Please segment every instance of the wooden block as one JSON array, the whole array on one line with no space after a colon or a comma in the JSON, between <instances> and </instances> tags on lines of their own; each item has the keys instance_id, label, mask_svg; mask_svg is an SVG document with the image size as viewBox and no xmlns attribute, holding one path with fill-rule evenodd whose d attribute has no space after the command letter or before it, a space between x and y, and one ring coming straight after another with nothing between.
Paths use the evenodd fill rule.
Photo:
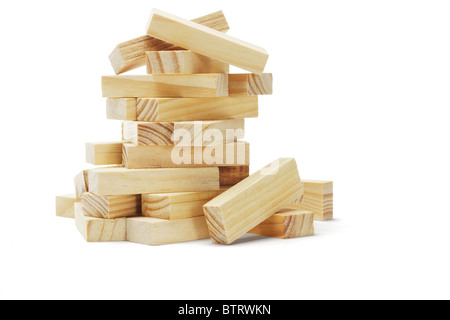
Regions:
<instances>
[{"instance_id":1,"label":"wooden block","mask_svg":"<svg viewBox=\"0 0 450 320\"><path fill-rule=\"evenodd\" d=\"M228 96L228 74L214 74L167 74L151 75L117 76L102 76L102 87L103 97L114 98L152 97L153 98L183 98L206 97L215 97Z\"/></svg>"},{"instance_id":2,"label":"wooden block","mask_svg":"<svg viewBox=\"0 0 450 320\"><path fill-rule=\"evenodd\" d=\"M203 137L209 132L220 133L220 137L215 136L217 143L236 141L236 136L227 137L228 130L238 131L241 133L239 138L243 138L244 128L244 119L235 119L233 120L203 121L169 122L142 122L128 121L123 123L122 139L138 146L161 145L173 146L178 144L189 145L203 146ZM183 134L183 139L181 142L178 134ZM200 143L195 142L201 139Z\"/></svg>"},{"instance_id":3,"label":"wooden block","mask_svg":"<svg viewBox=\"0 0 450 320\"><path fill-rule=\"evenodd\" d=\"M250 162L250 145L242 141L238 141L220 145L208 146L177 147L171 146L138 146L128 143L124 143L123 154L123 161L126 167L130 169L163 168L196 167L204 167L211 166L215 167L244 166L248 166ZM229 172L222 171L221 180L223 182L234 180L238 176L243 176L242 171L234 177L231 168Z\"/></svg>"},{"instance_id":4,"label":"wooden block","mask_svg":"<svg viewBox=\"0 0 450 320\"><path fill-rule=\"evenodd\" d=\"M324 221L333 219L333 182L329 181L324 181L306 180L302 182L304 182L305 190L303 200L301 204L302 209L313 211L315 216L315 220Z\"/></svg>"},{"instance_id":5,"label":"wooden block","mask_svg":"<svg viewBox=\"0 0 450 320\"><path fill-rule=\"evenodd\" d=\"M270 95L273 93L273 75L265 73L261 75L251 74L229 74L229 96L247 96Z\"/></svg>"},{"instance_id":6,"label":"wooden block","mask_svg":"<svg viewBox=\"0 0 450 320\"><path fill-rule=\"evenodd\" d=\"M253 229L249 231L249 233L283 239L289 239L310 236L314 235L314 213L311 211L302 210L299 205L291 205L281 210L276 214L275 214Z\"/></svg>"},{"instance_id":7,"label":"wooden block","mask_svg":"<svg viewBox=\"0 0 450 320\"><path fill-rule=\"evenodd\" d=\"M81 172L74 178L75 192L76 199L77 198L81 198L83 193L88 192L89 192L88 181L87 175L88 171L89 170L85 170Z\"/></svg>"},{"instance_id":8,"label":"wooden block","mask_svg":"<svg viewBox=\"0 0 450 320\"><path fill-rule=\"evenodd\" d=\"M127 240L131 242L153 246L160 245L184 242L209 238L209 233L204 216L178 220L167 220L145 217L141 217L139 218L131 218L127 219Z\"/></svg>"},{"instance_id":9,"label":"wooden block","mask_svg":"<svg viewBox=\"0 0 450 320\"><path fill-rule=\"evenodd\" d=\"M163 193L186 192L216 190L220 190L219 179L219 171L217 167L209 168L144 169L109 168L103 169L92 169L88 171L88 177L89 191L97 195L130 195L154 193Z\"/></svg>"},{"instance_id":10,"label":"wooden block","mask_svg":"<svg viewBox=\"0 0 450 320\"><path fill-rule=\"evenodd\" d=\"M225 63L233 65L257 74L262 74L268 59L268 54L264 49L193 22L178 17L159 10L153 9L147 29L147 34L200 54Z\"/></svg>"},{"instance_id":11,"label":"wooden block","mask_svg":"<svg viewBox=\"0 0 450 320\"><path fill-rule=\"evenodd\" d=\"M126 232L126 218L114 219L104 219L89 217L85 216L83 210L81 203L75 203L75 223L77 228L87 242L97 242L120 241L127 241Z\"/></svg>"},{"instance_id":12,"label":"wooden block","mask_svg":"<svg viewBox=\"0 0 450 320\"><path fill-rule=\"evenodd\" d=\"M229 65L224 63L201 55L188 50L178 50L176 51L150 51L146 52L146 58L147 74L190 74L213 73L222 73L229 74Z\"/></svg>"},{"instance_id":13,"label":"wooden block","mask_svg":"<svg viewBox=\"0 0 450 320\"><path fill-rule=\"evenodd\" d=\"M301 188L301 182L296 163L294 159L280 159L249 177L228 190L209 202L204 207L204 211L212 239L217 243L224 244L230 244L249 231L289 204L297 198Z\"/></svg>"},{"instance_id":14,"label":"wooden block","mask_svg":"<svg viewBox=\"0 0 450 320\"><path fill-rule=\"evenodd\" d=\"M56 196L56 216L68 218L74 218L74 204L82 201L81 200L81 199L76 197L76 195L63 195L61 196Z\"/></svg>"},{"instance_id":15,"label":"wooden block","mask_svg":"<svg viewBox=\"0 0 450 320\"><path fill-rule=\"evenodd\" d=\"M145 52L148 51L175 50L182 48L147 35L142 37L141 37L119 44L110 55L109 58L113 68L116 74L120 74L124 72L132 70L145 65ZM222 32L225 32L230 29L222 10L191 21Z\"/></svg>"},{"instance_id":16,"label":"wooden block","mask_svg":"<svg viewBox=\"0 0 450 320\"><path fill-rule=\"evenodd\" d=\"M249 177L249 171L250 173L249 166L247 165L245 166L222 167L219 167L220 180L220 184L222 187L227 186L233 186L245 179Z\"/></svg>"},{"instance_id":17,"label":"wooden block","mask_svg":"<svg viewBox=\"0 0 450 320\"><path fill-rule=\"evenodd\" d=\"M136 110L136 98L108 98L106 103L107 115L107 119L117 120L121 120L136 121L137 119Z\"/></svg>"},{"instance_id":18,"label":"wooden block","mask_svg":"<svg viewBox=\"0 0 450 320\"><path fill-rule=\"evenodd\" d=\"M112 219L128 217L135 217L141 215L141 195L127 195L105 196L99 196L92 193L84 193L82 196L82 206L86 216L107 219Z\"/></svg>"},{"instance_id":19,"label":"wooden block","mask_svg":"<svg viewBox=\"0 0 450 320\"><path fill-rule=\"evenodd\" d=\"M122 164L122 154L123 142L106 142L104 143L86 143L86 162L95 165L115 165Z\"/></svg>"},{"instance_id":20,"label":"wooden block","mask_svg":"<svg viewBox=\"0 0 450 320\"><path fill-rule=\"evenodd\" d=\"M146 194L142 195L142 215L146 217L150 217L169 220L176 220L190 218L200 216L204 216L203 211L203 205L224 192L226 189L214 191L194 192L159 194Z\"/></svg>"}]
</instances>

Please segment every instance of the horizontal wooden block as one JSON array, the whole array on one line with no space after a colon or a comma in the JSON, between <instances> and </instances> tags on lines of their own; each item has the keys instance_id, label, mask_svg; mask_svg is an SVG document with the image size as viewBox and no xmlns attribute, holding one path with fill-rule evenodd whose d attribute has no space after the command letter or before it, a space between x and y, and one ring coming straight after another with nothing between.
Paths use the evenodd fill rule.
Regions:
<instances>
[{"instance_id":1,"label":"horizontal wooden block","mask_svg":"<svg viewBox=\"0 0 450 320\"><path fill-rule=\"evenodd\" d=\"M127 195L105 196L99 196L92 193L84 193L82 196L82 206L86 216L107 219L112 219L128 217L135 217L141 215L141 195Z\"/></svg>"},{"instance_id":2,"label":"horizontal wooden block","mask_svg":"<svg viewBox=\"0 0 450 320\"><path fill-rule=\"evenodd\" d=\"M247 96L270 95L273 93L273 74L264 74L260 75L252 74L229 74L229 84L228 82L230 96Z\"/></svg>"},{"instance_id":3,"label":"horizontal wooden block","mask_svg":"<svg viewBox=\"0 0 450 320\"><path fill-rule=\"evenodd\" d=\"M249 172L250 172L248 164L244 166L223 167L219 167L220 180L220 184L222 187L229 186L233 186L236 184L249 177Z\"/></svg>"},{"instance_id":4,"label":"horizontal wooden block","mask_svg":"<svg viewBox=\"0 0 450 320\"><path fill-rule=\"evenodd\" d=\"M128 143L124 143L123 154L123 160L126 167L130 169L163 168L194 167L200 167L211 166L215 167L244 166L248 166L250 162L250 145L242 141L238 141L219 145L199 147L195 146L191 147L157 146L138 146ZM229 172L222 171L221 181L225 183L227 181L233 180L238 176L245 174L241 171L233 172L230 168Z\"/></svg>"},{"instance_id":5,"label":"horizontal wooden block","mask_svg":"<svg viewBox=\"0 0 450 320\"><path fill-rule=\"evenodd\" d=\"M209 133L214 133L215 143L221 143L224 141L231 142L236 140L236 135L228 136L229 131L240 133L238 138L243 138L245 128L243 119L236 119L232 120L204 121L168 122L142 122L128 121L123 123L122 130L122 139L138 146L161 145L173 146L176 145L189 145L204 146L203 140L206 140L205 136Z\"/></svg>"},{"instance_id":6,"label":"horizontal wooden block","mask_svg":"<svg viewBox=\"0 0 450 320\"><path fill-rule=\"evenodd\" d=\"M183 98L206 97L215 97L228 96L228 75L224 74L161 74L157 75L111 76L102 76L102 87L103 97L114 98L152 97L153 98Z\"/></svg>"},{"instance_id":7,"label":"horizontal wooden block","mask_svg":"<svg viewBox=\"0 0 450 320\"><path fill-rule=\"evenodd\" d=\"M103 143L86 143L86 162L95 165L111 165L122 164L122 154L123 142L105 142Z\"/></svg>"},{"instance_id":8,"label":"horizontal wooden block","mask_svg":"<svg viewBox=\"0 0 450 320\"><path fill-rule=\"evenodd\" d=\"M124 72L132 70L145 65L145 52L148 51L175 50L182 48L147 35L127 41L118 45L109 56L110 62L116 74L120 74ZM226 32L229 28L227 21L222 11L219 11L197 19L191 20L194 22L221 32Z\"/></svg>"},{"instance_id":9,"label":"horizontal wooden block","mask_svg":"<svg viewBox=\"0 0 450 320\"><path fill-rule=\"evenodd\" d=\"M81 202L81 199L76 197L76 195L64 195L60 196L56 196L56 202L55 200L56 208L56 216L68 218L73 218L75 217L74 210L74 204L77 203Z\"/></svg>"},{"instance_id":10,"label":"horizontal wooden block","mask_svg":"<svg viewBox=\"0 0 450 320\"><path fill-rule=\"evenodd\" d=\"M106 105L107 115L107 119L117 120L121 120L136 121L137 119L136 110L137 112L136 105L136 98L108 98Z\"/></svg>"},{"instance_id":11,"label":"horizontal wooden block","mask_svg":"<svg viewBox=\"0 0 450 320\"><path fill-rule=\"evenodd\" d=\"M160 245L184 242L209 238L209 233L204 216L178 220L167 220L145 217L141 217L139 218L127 218L127 240L131 242L153 246Z\"/></svg>"},{"instance_id":12,"label":"horizontal wooden block","mask_svg":"<svg viewBox=\"0 0 450 320\"><path fill-rule=\"evenodd\" d=\"M105 219L89 217L85 216L83 210L81 203L75 203L75 223L77 228L87 242L98 242L121 241L127 241L126 232L126 225L127 223L126 218L114 219Z\"/></svg>"},{"instance_id":13,"label":"horizontal wooden block","mask_svg":"<svg viewBox=\"0 0 450 320\"><path fill-rule=\"evenodd\" d=\"M175 51L152 51L146 52L146 58L147 74L191 74L214 73L229 73L229 65L225 63L206 57L188 50L179 50Z\"/></svg>"},{"instance_id":14,"label":"horizontal wooden block","mask_svg":"<svg viewBox=\"0 0 450 320\"><path fill-rule=\"evenodd\" d=\"M276 213L253 229L249 231L249 233L283 239L299 238L314 235L314 213L311 211L302 210L299 205L290 205Z\"/></svg>"},{"instance_id":15,"label":"horizontal wooden block","mask_svg":"<svg viewBox=\"0 0 450 320\"><path fill-rule=\"evenodd\" d=\"M151 217L160 219L175 220L183 219L201 216L204 216L203 211L203 205L205 204L225 191L226 189L214 191L195 192L160 194L146 194L142 195L142 215L146 217Z\"/></svg>"},{"instance_id":16,"label":"horizontal wooden block","mask_svg":"<svg viewBox=\"0 0 450 320\"><path fill-rule=\"evenodd\" d=\"M185 192L216 190L220 189L219 180L219 170L216 166L209 168L189 168L155 169L130 169L122 168L92 169L88 171L88 176L89 192L99 195L130 195L154 193L162 193Z\"/></svg>"},{"instance_id":17,"label":"horizontal wooden block","mask_svg":"<svg viewBox=\"0 0 450 320\"><path fill-rule=\"evenodd\" d=\"M304 180L305 190L303 200L301 203L301 207L306 210L310 210L314 212L315 220L324 221L333 219L333 181L326 181Z\"/></svg>"},{"instance_id":18,"label":"horizontal wooden block","mask_svg":"<svg viewBox=\"0 0 450 320\"><path fill-rule=\"evenodd\" d=\"M228 190L209 202L204 206L204 210L211 236L214 242L222 244L230 244L286 206L292 203L299 195L301 188L301 182L296 163L294 159L279 159L279 160L257 172Z\"/></svg>"},{"instance_id":19,"label":"horizontal wooden block","mask_svg":"<svg viewBox=\"0 0 450 320\"><path fill-rule=\"evenodd\" d=\"M147 34L184 48L225 63L233 65L257 74L262 74L268 59L269 55L264 49L193 22L178 17L159 10L153 9L147 29Z\"/></svg>"}]
</instances>

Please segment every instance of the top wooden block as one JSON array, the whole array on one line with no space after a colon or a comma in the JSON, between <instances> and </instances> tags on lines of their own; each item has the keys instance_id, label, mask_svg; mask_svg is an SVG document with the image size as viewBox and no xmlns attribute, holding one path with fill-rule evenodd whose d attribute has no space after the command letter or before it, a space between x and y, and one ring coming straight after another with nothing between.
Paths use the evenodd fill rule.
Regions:
<instances>
[{"instance_id":1,"label":"top wooden block","mask_svg":"<svg viewBox=\"0 0 450 320\"><path fill-rule=\"evenodd\" d=\"M236 66L248 71L261 75L263 72L269 56L264 49L191 21L154 9L150 18L147 29L147 34L181 47L187 49L216 60Z\"/></svg>"}]
</instances>

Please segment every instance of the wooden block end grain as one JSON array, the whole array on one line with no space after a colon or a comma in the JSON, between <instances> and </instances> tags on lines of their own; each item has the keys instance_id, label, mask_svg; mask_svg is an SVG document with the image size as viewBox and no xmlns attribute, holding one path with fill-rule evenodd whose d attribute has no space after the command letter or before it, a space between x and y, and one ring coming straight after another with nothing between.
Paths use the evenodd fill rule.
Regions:
<instances>
[{"instance_id":1,"label":"wooden block end grain","mask_svg":"<svg viewBox=\"0 0 450 320\"><path fill-rule=\"evenodd\" d=\"M92 193L84 193L82 196L82 205L85 215L91 217L107 219L111 219L141 216L141 195L129 195L107 196L99 196Z\"/></svg>"},{"instance_id":2,"label":"wooden block end grain","mask_svg":"<svg viewBox=\"0 0 450 320\"><path fill-rule=\"evenodd\" d=\"M315 216L315 220L321 221L332 220L333 218L333 182L331 181L303 180L305 190L303 199L301 203L301 207L306 210L310 210L314 212Z\"/></svg>"},{"instance_id":3,"label":"wooden block end grain","mask_svg":"<svg viewBox=\"0 0 450 320\"><path fill-rule=\"evenodd\" d=\"M72 195L68 195L56 196L56 202L55 200L56 210L56 216L61 217L69 218L73 218L75 217L74 210L74 204L77 203L81 202L81 198L77 198L75 194L70 194Z\"/></svg>"}]
</instances>

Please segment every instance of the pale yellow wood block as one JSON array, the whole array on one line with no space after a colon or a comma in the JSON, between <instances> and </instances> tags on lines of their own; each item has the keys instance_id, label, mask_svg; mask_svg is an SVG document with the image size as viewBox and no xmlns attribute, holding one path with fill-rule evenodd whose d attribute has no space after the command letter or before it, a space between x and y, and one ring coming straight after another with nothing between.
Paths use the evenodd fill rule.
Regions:
<instances>
[{"instance_id":1,"label":"pale yellow wood block","mask_svg":"<svg viewBox=\"0 0 450 320\"><path fill-rule=\"evenodd\" d=\"M68 195L56 196L56 202L55 200L56 210L56 216L68 218L74 218L74 204L82 201L81 200L81 199L76 197L76 195L72 194L74 195Z\"/></svg>"},{"instance_id":2,"label":"pale yellow wood block","mask_svg":"<svg viewBox=\"0 0 450 320\"><path fill-rule=\"evenodd\" d=\"M305 190L303 199L301 203L301 207L306 210L310 210L314 212L315 216L315 220L324 221L333 219L333 181L326 181L304 180Z\"/></svg>"},{"instance_id":3,"label":"pale yellow wood block","mask_svg":"<svg viewBox=\"0 0 450 320\"><path fill-rule=\"evenodd\" d=\"M108 98L106 105L107 115L107 119L115 120L119 120L136 121L137 119L136 111L137 109L136 107L137 103L136 98Z\"/></svg>"},{"instance_id":4,"label":"pale yellow wood block","mask_svg":"<svg viewBox=\"0 0 450 320\"><path fill-rule=\"evenodd\" d=\"M273 93L273 75L269 73L266 73L261 75L251 74L229 74L229 95L235 97L243 96L243 97L247 96L270 95Z\"/></svg>"},{"instance_id":5,"label":"pale yellow wood block","mask_svg":"<svg viewBox=\"0 0 450 320\"><path fill-rule=\"evenodd\" d=\"M89 191L87 175L88 170L84 170L78 174L74 179L75 190L75 194L76 198L81 198L83 193L87 192Z\"/></svg>"},{"instance_id":6,"label":"pale yellow wood block","mask_svg":"<svg viewBox=\"0 0 450 320\"><path fill-rule=\"evenodd\" d=\"M108 219L112 219L128 217L135 217L141 215L141 195L128 195L106 196L99 196L92 193L84 193L82 196L82 206L86 216Z\"/></svg>"},{"instance_id":7,"label":"pale yellow wood block","mask_svg":"<svg viewBox=\"0 0 450 320\"><path fill-rule=\"evenodd\" d=\"M97 165L118 165L122 164L122 154L123 142L101 142L99 143L86 143L86 162L90 164Z\"/></svg>"}]
</instances>

